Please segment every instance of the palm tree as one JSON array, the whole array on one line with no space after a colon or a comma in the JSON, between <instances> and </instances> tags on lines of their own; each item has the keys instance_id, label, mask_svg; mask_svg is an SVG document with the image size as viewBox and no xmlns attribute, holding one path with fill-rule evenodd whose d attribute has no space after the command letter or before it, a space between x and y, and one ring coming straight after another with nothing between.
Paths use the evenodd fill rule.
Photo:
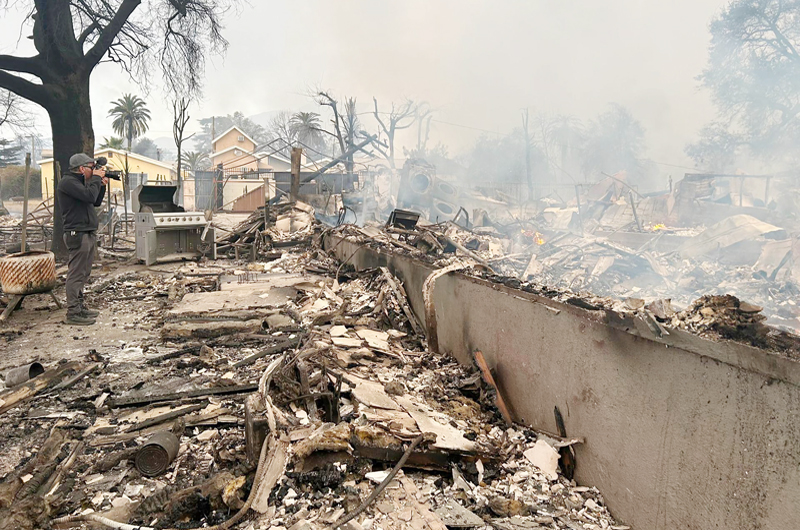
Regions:
<instances>
[{"instance_id":1,"label":"palm tree","mask_svg":"<svg viewBox=\"0 0 800 530\"><path fill-rule=\"evenodd\" d=\"M121 99L112 102L112 107L107 115L115 117L112 123L113 130L121 136L127 139L127 150L130 151L133 140L142 135L147 131L150 118L150 113L146 106L146 102L137 96L125 93Z\"/></svg>"},{"instance_id":2,"label":"palm tree","mask_svg":"<svg viewBox=\"0 0 800 530\"><path fill-rule=\"evenodd\" d=\"M120 150L124 148L124 139L120 137L111 136L110 138L106 137L103 138L103 142L100 146L100 148L105 149L107 148Z\"/></svg>"},{"instance_id":3,"label":"palm tree","mask_svg":"<svg viewBox=\"0 0 800 530\"><path fill-rule=\"evenodd\" d=\"M296 112L290 119L289 124L292 131L299 141L309 147L318 148L322 139L320 114L313 112Z\"/></svg>"},{"instance_id":4,"label":"palm tree","mask_svg":"<svg viewBox=\"0 0 800 530\"><path fill-rule=\"evenodd\" d=\"M186 165L188 170L193 171L201 170L207 168L209 160L206 153L193 151L190 151L182 154L182 160Z\"/></svg>"}]
</instances>

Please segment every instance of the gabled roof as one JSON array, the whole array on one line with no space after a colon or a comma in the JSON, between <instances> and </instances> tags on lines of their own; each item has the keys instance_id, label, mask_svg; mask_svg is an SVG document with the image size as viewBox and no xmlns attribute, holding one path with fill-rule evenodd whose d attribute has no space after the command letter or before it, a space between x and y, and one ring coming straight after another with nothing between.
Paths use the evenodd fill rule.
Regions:
<instances>
[{"instance_id":1,"label":"gabled roof","mask_svg":"<svg viewBox=\"0 0 800 530\"><path fill-rule=\"evenodd\" d=\"M318 169L331 161L331 158L321 159L322 160L311 161L312 163L301 164L301 169L307 169L312 171L316 171ZM266 154L268 153L260 152L255 154L256 156L263 159L268 157L273 158L284 163L291 165L291 160L288 158L278 153ZM306 158L307 161L311 159Z\"/></svg>"},{"instance_id":2,"label":"gabled roof","mask_svg":"<svg viewBox=\"0 0 800 530\"><path fill-rule=\"evenodd\" d=\"M208 158L213 158L217 156L228 152L237 149L241 151L245 154L253 156L257 156L258 155L249 150L239 146L235 145L219 151L211 153Z\"/></svg>"},{"instance_id":3,"label":"gabled roof","mask_svg":"<svg viewBox=\"0 0 800 530\"><path fill-rule=\"evenodd\" d=\"M128 158L158 166L168 170L174 171L176 170L173 166L162 161L156 160L145 156L130 152L126 153L127 151L110 148L103 148L95 150L95 156L109 153L113 153L120 156L118 158L124 160L125 155L127 154ZM53 158L47 158L36 162L40 165L53 162Z\"/></svg>"},{"instance_id":4,"label":"gabled roof","mask_svg":"<svg viewBox=\"0 0 800 530\"><path fill-rule=\"evenodd\" d=\"M216 137L212 139L212 145L225 136L230 132L235 129L238 133L246 138L251 141L255 146L259 144L251 137L245 133L242 129L235 125L234 125Z\"/></svg>"}]
</instances>

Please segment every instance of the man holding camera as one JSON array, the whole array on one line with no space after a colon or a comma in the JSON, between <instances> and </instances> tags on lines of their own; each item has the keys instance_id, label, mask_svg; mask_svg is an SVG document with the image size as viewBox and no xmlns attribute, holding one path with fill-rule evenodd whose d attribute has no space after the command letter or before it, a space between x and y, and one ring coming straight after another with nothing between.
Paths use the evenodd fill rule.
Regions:
<instances>
[{"instance_id":1,"label":"man holding camera","mask_svg":"<svg viewBox=\"0 0 800 530\"><path fill-rule=\"evenodd\" d=\"M67 313L65 323L71 325L93 325L99 312L86 307L83 296L83 288L90 275L96 246L96 233L98 226L98 220L95 208L102 205L108 180L102 168L95 169L95 160L83 153L78 153L69 158L70 172L63 177L58 186L57 193L63 221L64 241L69 253L67 278L66 276Z\"/></svg>"}]
</instances>

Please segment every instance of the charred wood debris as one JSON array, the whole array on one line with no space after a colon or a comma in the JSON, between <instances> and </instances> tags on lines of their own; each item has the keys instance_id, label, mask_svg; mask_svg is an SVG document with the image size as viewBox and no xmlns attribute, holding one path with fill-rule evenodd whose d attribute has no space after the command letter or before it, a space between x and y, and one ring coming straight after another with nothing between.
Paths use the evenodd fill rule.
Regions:
<instances>
[{"instance_id":1,"label":"charred wood debris","mask_svg":"<svg viewBox=\"0 0 800 530\"><path fill-rule=\"evenodd\" d=\"M765 179L740 175L688 175L669 191L642 195L625 182L625 175L615 175L576 187L576 196L565 200L557 195L519 202L498 191L460 188L453 202L463 207L443 221L441 211L431 208L420 196L397 202L417 216L408 222L409 211L402 210L396 221L388 208L380 212L389 222L362 226L342 224L335 234L362 245L406 255L439 268L448 267L514 288L589 309L639 316L649 321L659 337L670 329L681 329L714 340L734 340L794 359L800 359L800 307L796 300L800 293L799 226L793 201L794 177L771 178L771 186Z\"/></svg>"},{"instance_id":2,"label":"charred wood debris","mask_svg":"<svg viewBox=\"0 0 800 530\"><path fill-rule=\"evenodd\" d=\"M0 393L0 438L4 450L0 460L0 528L224 528L294 530L321 528L379 529L471 528L627 529L612 517L599 490L573 481L576 438L537 432L512 422L481 352L470 367L429 350L424 328L412 311L401 281L384 268L357 272L322 250L320 240L327 229L315 221L311 207L298 203L258 211L219 240L220 252L235 258L158 267L105 267L86 295L91 304L114 312L114 326L146 331L149 338L120 345L104 343L98 331L96 347L58 363L43 354L44 373ZM394 247L423 248L428 256L446 251L449 237L457 243L462 237L434 227L403 232L378 230ZM9 351L23 333L36 333L35 328L0 336ZM333 230L344 238L356 228L345 225Z\"/></svg>"}]
</instances>

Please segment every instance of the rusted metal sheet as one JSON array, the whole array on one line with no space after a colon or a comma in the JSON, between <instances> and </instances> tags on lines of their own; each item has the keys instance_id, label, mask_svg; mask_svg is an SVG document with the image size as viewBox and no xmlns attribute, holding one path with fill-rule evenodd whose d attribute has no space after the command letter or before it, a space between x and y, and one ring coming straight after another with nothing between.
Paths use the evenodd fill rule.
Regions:
<instances>
[{"instance_id":1,"label":"rusted metal sheet","mask_svg":"<svg viewBox=\"0 0 800 530\"><path fill-rule=\"evenodd\" d=\"M35 251L31 251L9 255L0 260L0 283L5 294L24 295L47 292L54 288L56 283L55 258L53 252Z\"/></svg>"}]
</instances>

